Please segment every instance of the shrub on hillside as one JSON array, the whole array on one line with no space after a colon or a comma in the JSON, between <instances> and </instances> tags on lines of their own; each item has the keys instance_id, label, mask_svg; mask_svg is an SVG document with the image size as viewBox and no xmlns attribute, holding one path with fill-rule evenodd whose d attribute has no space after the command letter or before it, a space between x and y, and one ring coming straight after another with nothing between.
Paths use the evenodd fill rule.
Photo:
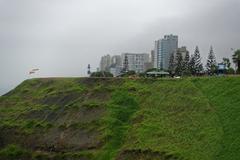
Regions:
<instances>
[{"instance_id":1,"label":"shrub on hillside","mask_svg":"<svg viewBox=\"0 0 240 160\"><path fill-rule=\"evenodd\" d=\"M7 160L30 160L31 158L31 153L20 147L15 145L10 145L5 148L1 150L0 151L0 159Z\"/></svg>"},{"instance_id":2,"label":"shrub on hillside","mask_svg":"<svg viewBox=\"0 0 240 160\"><path fill-rule=\"evenodd\" d=\"M109 72L102 71L100 72L95 72L91 73L90 77L114 77L112 76L114 75Z\"/></svg>"}]
</instances>

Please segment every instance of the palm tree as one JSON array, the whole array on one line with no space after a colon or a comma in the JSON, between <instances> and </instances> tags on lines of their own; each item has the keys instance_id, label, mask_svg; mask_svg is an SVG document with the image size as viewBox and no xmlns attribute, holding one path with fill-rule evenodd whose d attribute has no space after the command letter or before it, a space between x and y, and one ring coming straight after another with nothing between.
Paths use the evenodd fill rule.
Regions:
<instances>
[{"instance_id":1,"label":"palm tree","mask_svg":"<svg viewBox=\"0 0 240 160\"><path fill-rule=\"evenodd\" d=\"M240 73L240 49L238 49L238 51L237 49L232 57L233 60L233 64L234 62L237 67L237 72Z\"/></svg>"}]
</instances>

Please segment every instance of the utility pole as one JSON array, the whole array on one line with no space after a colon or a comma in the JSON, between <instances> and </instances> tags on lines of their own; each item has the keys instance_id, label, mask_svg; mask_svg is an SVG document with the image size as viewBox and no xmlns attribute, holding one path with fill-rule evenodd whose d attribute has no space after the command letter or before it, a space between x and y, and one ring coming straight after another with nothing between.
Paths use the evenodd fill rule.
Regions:
<instances>
[{"instance_id":1,"label":"utility pole","mask_svg":"<svg viewBox=\"0 0 240 160\"><path fill-rule=\"evenodd\" d=\"M236 50L237 49L231 48L232 53L233 51L233 56L234 54ZM234 69L235 67L235 74L237 71L237 66L236 63Z\"/></svg>"},{"instance_id":2,"label":"utility pole","mask_svg":"<svg viewBox=\"0 0 240 160\"><path fill-rule=\"evenodd\" d=\"M91 72L91 68L89 63L87 69L88 69L87 73L90 77Z\"/></svg>"}]
</instances>

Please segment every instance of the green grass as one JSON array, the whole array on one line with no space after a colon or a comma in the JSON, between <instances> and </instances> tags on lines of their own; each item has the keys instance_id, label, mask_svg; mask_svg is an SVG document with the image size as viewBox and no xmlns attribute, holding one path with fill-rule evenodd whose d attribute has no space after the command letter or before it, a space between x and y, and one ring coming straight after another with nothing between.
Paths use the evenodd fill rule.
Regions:
<instances>
[{"instance_id":1,"label":"green grass","mask_svg":"<svg viewBox=\"0 0 240 160\"><path fill-rule=\"evenodd\" d=\"M33 152L25 149L17 145L11 144L0 150L0 159L3 160L64 160L68 159L75 160L83 158L89 158L89 159L93 158L91 153L87 152L88 151L78 152L59 153L53 153L53 155L49 155L48 153L40 152Z\"/></svg>"},{"instance_id":2,"label":"green grass","mask_svg":"<svg viewBox=\"0 0 240 160\"><path fill-rule=\"evenodd\" d=\"M28 151L16 145L8 145L8 146L1 150L0 151L0 159L9 160L14 160L21 159L28 160L28 159L30 160L31 158L31 153Z\"/></svg>"},{"instance_id":3,"label":"green grass","mask_svg":"<svg viewBox=\"0 0 240 160\"><path fill-rule=\"evenodd\" d=\"M203 160L234 160L240 158L240 140L239 136L240 130L240 77L212 77L207 78L163 79L139 79L135 80L123 79L91 79L71 78L49 79L39 79L27 80L5 96L0 97L0 129L5 129L17 131L18 136L13 136L2 146L0 145L0 158L8 156L12 154L15 159L21 157L21 154L14 154L19 150L25 151L33 149L18 140L21 134L32 136L39 135L46 133L56 133L56 135L71 132L74 137L77 132L84 132L89 133L89 137L93 133L97 135L96 139L101 143L94 148L85 148L75 151L68 149L62 149L61 153L54 153L48 152L38 155L35 151L31 152L32 157L37 156L43 159L53 158L62 159L84 157L88 159L105 160L111 160L119 158L124 158L124 151L128 151L136 156L142 155L142 160L147 159L158 159L169 160L172 156L176 159ZM134 159L134 155L127 155L128 159ZM6 138L0 132L0 140ZM11 142L16 142L17 145L11 146ZM75 120L81 115L83 119ZM54 142L55 134L50 141ZM95 118L95 114L101 117Z\"/></svg>"},{"instance_id":4,"label":"green grass","mask_svg":"<svg viewBox=\"0 0 240 160\"><path fill-rule=\"evenodd\" d=\"M165 80L161 80L153 83L147 86L152 91L150 96L144 99L144 100L141 104L141 108L135 116L137 123L134 124L128 135L124 148L128 150L151 150L154 152L163 152L167 155L173 155L180 158L191 159L196 160L203 159L205 160L214 158L218 150L221 133L220 125L217 114L214 111L208 101L195 87L190 81L186 80L171 81Z\"/></svg>"},{"instance_id":5,"label":"green grass","mask_svg":"<svg viewBox=\"0 0 240 160\"><path fill-rule=\"evenodd\" d=\"M107 107L108 115L104 118L103 122L106 128L104 134L104 138L106 142L105 146L104 146L102 151L101 152L97 154L96 159L100 160L104 160L108 159L110 160L115 158L120 150L126 135L126 132L129 127L130 120L132 115L136 112L138 108L138 104L135 99L134 95L129 94L126 90L121 88L121 89L116 90L112 95L111 100L109 103Z\"/></svg>"},{"instance_id":6,"label":"green grass","mask_svg":"<svg viewBox=\"0 0 240 160\"><path fill-rule=\"evenodd\" d=\"M219 152L216 157L216 159L221 160L234 160L239 159L240 155L240 135L239 137L240 129L240 78L216 78L200 79L196 79L192 80L194 84L198 87L210 102L216 111L220 120L221 127L223 131L221 138Z\"/></svg>"}]
</instances>

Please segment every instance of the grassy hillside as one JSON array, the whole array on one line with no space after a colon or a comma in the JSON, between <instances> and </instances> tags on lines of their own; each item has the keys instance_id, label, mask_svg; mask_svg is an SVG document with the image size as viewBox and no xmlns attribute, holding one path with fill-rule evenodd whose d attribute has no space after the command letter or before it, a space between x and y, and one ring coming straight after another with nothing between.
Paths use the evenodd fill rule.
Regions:
<instances>
[{"instance_id":1,"label":"grassy hillside","mask_svg":"<svg viewBox=\"0 0 240 160\"><path fill-rule=\"evenodd\" d=\"M221 126L223 133L221 137L219 152L216 157L216 159L223 160L234 160L239 159L240 155L240 98L240 78L213 78L211 79L194 79L193 82L198 89L205 95L205 97L209 99L209 103L213 106L214 110L216 110L218 117L219 117Z\"/></svg>"},{"instance_id":2,"label":"grassy hillside","mask_svg":"<svg viewBox=\"0 0 240 160\"><path fill-rule=\"evenodd\" d=\"M52 79L34 79L25 81L15 89L0 98L0 159L12 159L59 160L63 159L70 160L105 160L109 159L126 160L133 160L137 159L144 160L176 160L180 159L199 160L236 160L239 156L240 140L238 134L240 130L240 91L240 78L223 78L196 78L176 80L168 79L139 79L135 80L125 79L64 78Z\"/></svg>"}]
</instances>

